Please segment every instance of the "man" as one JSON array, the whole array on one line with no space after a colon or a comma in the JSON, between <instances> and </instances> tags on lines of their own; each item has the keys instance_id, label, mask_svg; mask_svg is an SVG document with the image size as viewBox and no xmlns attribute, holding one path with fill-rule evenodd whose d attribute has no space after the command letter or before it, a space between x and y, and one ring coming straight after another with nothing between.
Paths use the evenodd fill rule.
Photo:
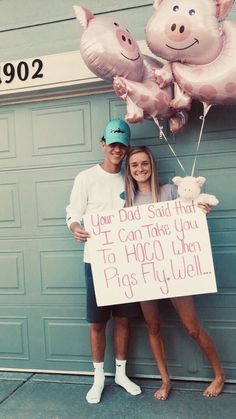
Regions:
<instances>
[{"instance_id":1,"label":"man","mask_svg":"<svg viewBox=\"0 0 236 419\"><path fill-rule=\"evenodd\" d=\"M130 129L127 123L120 119L113 119L106 125L101 142L101 146L104 153L104 158L103 162L97 165L80 173L75 179L70 199L70 203L67 207L67 224L73 235L76 241L85 243L84 255L86 283L87 289L87 319L90 324L90 340L94 369L94 381L93 385L87 394L86 398L89 403L99 403L104 387L105 378L104 373L104 358L106 343L106 325L112 314L114 322L114 342L116 358L116 367L115 382L132 395L136 395L141 393L141 389L126 376L126 363L128 343L129 327L129 317L137 317L139 313L139 307L136 303L101 307L97 306L95 294L89 254L86 242L89 238L89 232L85 231L82 226L82 219L84 214L97 213L109 210L118 209L124 207L124 184L123 175L121 169L122 162L126 155L129 147L130 135Z\"/></svg>"}]
</instances>

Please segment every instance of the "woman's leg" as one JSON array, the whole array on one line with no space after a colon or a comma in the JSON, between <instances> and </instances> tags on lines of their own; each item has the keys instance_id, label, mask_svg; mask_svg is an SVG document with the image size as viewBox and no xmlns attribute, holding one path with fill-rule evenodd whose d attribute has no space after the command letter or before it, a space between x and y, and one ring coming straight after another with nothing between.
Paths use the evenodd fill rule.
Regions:
<instances>
[{"instance_id":1,"label":"woman's leg","mask_svg":"<svg viewBox=\"0 0 236 419\"><path fill-rule=\"evenodd\" d=\"M206 389L203 394L208 397L214 397L219 395L223 389L225 376L224 377L224 372L221 366L219 358L217 354L216 349L212 340L206 333L200 324L197 318L192 296L187 296L185 297L172 298L171 300L182 322L186 328L190 336L196 341L203 353L207 358L212 367L214 374L215 378L211 383Z\"/></svg>"},{"instance_id":2,"label":"woman's leg","mask_svg":"<svg viewBox=\"0 0 236 419\"><path fill-rule=\"evenodd\" d=\"M160 323L158 309L156 301L146 301L140 303L147 327L150 346L158 369L160 373L162 380L162 384L160 388L155 392L154 397L159 400L166 400L168 397L171 388L171 384L169 374L168 374L166 358L165 354L163 341L160 332Z\"/></svg>"}]
</instances>

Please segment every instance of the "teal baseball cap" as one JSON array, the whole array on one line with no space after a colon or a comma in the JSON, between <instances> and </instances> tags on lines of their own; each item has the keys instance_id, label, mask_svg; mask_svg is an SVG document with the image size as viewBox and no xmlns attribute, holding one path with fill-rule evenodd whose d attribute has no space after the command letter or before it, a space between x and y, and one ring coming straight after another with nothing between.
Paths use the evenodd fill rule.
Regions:
<instances>
[{"instance_id":1,"label":"teal baseball cap","mask_svg":"<svg viewBox=\"0 0 236 419\"><path fill-rule=\"evenodd\" d=\"M109 121L104 130L104 132L103 136L105 139L106 144L109 145L113 143L120 143L126 146L127 148L129 145L131 133L130 135L130 129L129 125L123 120L118 118L110 121Z\"/></svg>"}]
</instances>

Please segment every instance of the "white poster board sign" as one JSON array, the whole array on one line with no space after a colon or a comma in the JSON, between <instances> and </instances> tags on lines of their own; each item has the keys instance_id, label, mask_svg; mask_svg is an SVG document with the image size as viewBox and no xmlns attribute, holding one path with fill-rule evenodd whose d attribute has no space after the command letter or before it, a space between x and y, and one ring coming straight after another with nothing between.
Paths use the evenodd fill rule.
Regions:
<instances>
[{"instance_id":1,"label":"white poster board sign","mask_svg":"<svg viewBox=\"0 0 236 419\"><path fill-rule=\"evenodd\" d=\"M97 303L100 306L165 298L216 292L217 290L208 228L205 213L192 203L184 203L179 200L170 201L117 210L99 214L91 214L84 217L85 229L90 232L91 238L87 241L91 260Z\"/></svg>"}]
</instances>

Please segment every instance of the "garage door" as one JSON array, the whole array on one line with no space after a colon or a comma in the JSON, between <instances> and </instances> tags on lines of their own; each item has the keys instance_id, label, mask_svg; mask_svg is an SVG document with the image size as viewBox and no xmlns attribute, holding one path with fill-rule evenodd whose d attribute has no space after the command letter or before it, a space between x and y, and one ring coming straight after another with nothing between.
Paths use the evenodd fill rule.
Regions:
<instances>
[{"instance_id":1,"label":"garage door","mask_svg":"<svg viewBox=\"0 0 236 419\"><path fill-rule=\"evenodd\" d=\"M75 175L99 161L102 157L99 140L105 123L111 118L124 115L124 104L114 97L112 93L101 94L0 107L0 174L0 332L0 369L58 371L89 373L91 369L88 326L85 319L85 289L82 258L84 247L74 242L65 224L65 210ZM219 108L211 111L208 118L197 163L198 174L207 177L207 190L220 198L220 204L209 217L209 223L219 291L216 295L200 296L196 298L199 314L204 326L216 342L222 362L230 379L236 379L236 360L232 349L236 343L236 288L235 284L236 202L235 187L236 135L235 108ZM167 300L160 303L163 320L163 328L171 376L197 379L211 376L208 364L187 336ZM132 126L133 145L146 144L152 148L158 160L161 179L168 182L175 174L181 174L177 161L159 135L153 122L147 121L142 124ZM157 376L148 344L145 326L141 319L132 324L129 358L129 373L133 375ZM189 123L184 133L175 137L169 134L169 140L188 171L192 166L200 124L199 118L200 108L195 105L192 110ZM106 372L113 372L112 328L110 324L108 331L108 347L106 355Z\"/></svg>"}]
</instances>

